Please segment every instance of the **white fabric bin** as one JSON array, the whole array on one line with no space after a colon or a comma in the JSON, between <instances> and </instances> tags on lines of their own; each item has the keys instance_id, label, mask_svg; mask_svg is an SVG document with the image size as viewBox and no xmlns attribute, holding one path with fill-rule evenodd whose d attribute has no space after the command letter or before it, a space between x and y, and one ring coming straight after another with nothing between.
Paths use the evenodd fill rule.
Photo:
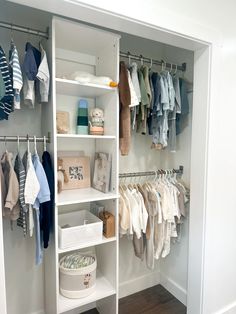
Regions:
<instances>
[{"instance_id":1,"label":"white fabric bin","mask_svg":"<svg viewBox=\"0 0 236 314\"><path fill-rule=\"evenodd\" d=\"M70 248L71 247L85 244L89 242L99 241L102 240L103 228L103 224L101 220L87 210L80 210L82 211L73 212L59 215L58 220L59 224L58 228L59 242L59 248L62 249Z\"/></svg>"},{"instance_id":2,"label":"white fabric bin","mask_svg":"<svg viewBox=\"0 0 236 314\"><path fill-rule=\"evenodd\" d=\"M95 254L82 253L80 254L86 256L87 254L94 257L94 261L91 265L84 267L76 269L71 269L65 268L61 265L66 256L63 257L60 261L60 293L64 296L68 298L81 298L86 297L94 292L96 287L96 274L97 262Z\"/></svg>"}]
</instances>

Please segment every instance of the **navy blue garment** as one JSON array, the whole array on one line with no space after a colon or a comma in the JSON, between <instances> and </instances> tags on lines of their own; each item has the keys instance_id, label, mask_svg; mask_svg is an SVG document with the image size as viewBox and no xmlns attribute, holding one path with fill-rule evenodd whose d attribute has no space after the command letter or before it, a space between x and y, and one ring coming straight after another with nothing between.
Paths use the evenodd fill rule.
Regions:
<instances>
[{"instance_id":1,"label":"navy blue garment","mask_svg":"<svg viewBox=\"0 0 236 314\"><path fill-rule=\"evenodd\" d=\"M176 114L176 135L180 134L188 124L189 105L188 97L187 92L187 88L185 80L181 78L179 78L180 89L181 103L181 114Z\"/></svg>"},{"instance_id":2,"label":"navy blue garment","mask_svg":"<svg viewBox=\"0 0 236 314\"><path fill-rule=\"evenodd\" d=\"M50 154L46 151L45 151L42 156L42 163L47 179L51 196L50 201L40 204L40 226L43 237L44 248L46 249L48 246L50 234L50 231L53 224L54 212L54 172L51 158Z\"/></svg>"},{"instance_id":3,"label":"navy blue garment","mask_svg":"<svg viewBox=\"0 0 236 314\"><path fill-rule=\"evenodd\" d=\"M34 81L38 72L38 70L41 60L41 52L33 46L28 42L26 44L25 51L25 55L23 64L22 68L28 79L29 80Z\"/></svg>"}]
</instances>

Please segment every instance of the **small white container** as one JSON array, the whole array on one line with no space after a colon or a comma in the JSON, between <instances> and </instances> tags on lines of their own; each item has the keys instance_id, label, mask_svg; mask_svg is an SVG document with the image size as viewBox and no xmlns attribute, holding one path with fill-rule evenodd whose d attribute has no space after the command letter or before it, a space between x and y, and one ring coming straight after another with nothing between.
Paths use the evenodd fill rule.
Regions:
<instances>
[{"instance_id":1,"label":"small white container","mask_svg":"<svg viewBox=\"0 0 236 314\"><path fill-rule=\"evenodd\" d=\"M64 296L68 298L81 298L86 297L94 292L96 287L96 274L97 262L95 254L88 254L94 257L94 261L91 265L77 269L69 269L62 267L61 262L65 259L65 255L60 261L60 293ZM87 255L87 253L83 253L80 255Z\"/></svg>"},{"instance_id":2,"label":"small white container","mask_svg":"<svg viewBox=\"0 0 236 314\"><path fill-rule=\"evenodd\" d=\"M73 212L59 215L58 217L59 227L58 225L59 241L59 248L62 249L70 248L76 246L85 244L89 242L101 241L103 232L103 222L97 217L88 211L86 210L80 210L82 211Z\"/></svg>"}]
</instances>

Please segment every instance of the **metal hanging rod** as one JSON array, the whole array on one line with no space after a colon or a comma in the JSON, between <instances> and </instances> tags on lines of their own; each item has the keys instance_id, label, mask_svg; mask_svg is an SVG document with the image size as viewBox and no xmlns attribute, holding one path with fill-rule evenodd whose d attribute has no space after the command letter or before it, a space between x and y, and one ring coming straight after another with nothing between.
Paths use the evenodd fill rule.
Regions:
<instances>
[{"instance_id":1,"label":"metal hanging rod","mask_svg":"<svg viewBox=\"0 0 236 314\"><path fill-rule=\"evenodd\" d=\"M178 70L184 72L186 71L187 64L186 63L182 63L182 65L178 65L174 63L164 62L166 61L162 60L161 61L146 57L141 56L143 55L138 55L132 54L129 52L126 53L121 51L120 54L121 57L128 58L139 61L142 61L151 64L155 64L160 66L164 65L167 68L173 69L173 71L177 69Z\"/></svg>"},{"instance_id":2,"label":"metal hanging rod","mask_svg":"<svg viewBox=\"0 0 236 314\"><path fill-rule=\"evenodd\" d=\"M47 143L50 143L50 135L48 132L48 136L42 137L37 137L27 135L25 136L0 136L0 142L18 142L18 138L19 140L19 142L28 142L26 141L34 142L34 139L36 139L36 142L44 142L46 140Z\"/></svg>"},{"instance_id":3,"label":"metal hanging rod","mask_svg":"<svg viewBox=\"0 0 236 314\"><path fill-rule=\"evenodd\" d=\"M29 28L14 24L8 23L1 21L0 22L0 27L8 29L25 33L38 36L41 37L43 37L47 39L49 38L49 29L48 27L46 32L44 32L34 29Z\"/></svg>"},{"instance_id":4,"label":"metal hanging rod","mask_svg":"<svg viewBox=\"0 0 236 314\"><path fill-rule=\"evenodd\" d=\"M158 169L157 171L138 172L126 173L121 173L119 174L119 178L133 177L137 177L148 176L160 174L167 174L169 170ZM182 175L183 173L184 168L183 166L179 166L179 169L171 169L172 173L174 173Z\"/></svg>"}]
</instances>

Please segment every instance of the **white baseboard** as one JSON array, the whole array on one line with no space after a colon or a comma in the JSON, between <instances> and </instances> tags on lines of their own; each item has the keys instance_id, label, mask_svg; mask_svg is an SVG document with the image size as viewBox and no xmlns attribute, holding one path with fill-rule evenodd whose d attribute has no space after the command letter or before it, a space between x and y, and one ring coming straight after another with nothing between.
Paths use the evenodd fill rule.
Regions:
<instances>
[{"instance_id":1,"label":"white baseboard","mask_svg":"<svg viewBox=\"0 0 236 314\"><path fill-rule=\"evenodd\" d=\"M187 291L173 280L162 273L160 273L160 284L173 295L181 302L186 306L187 304Z\"/></svg>"},{"instance_id":2,"label":"white baseboard","mask_svg":"<svg viewBox=\"0 0 236 314\"><path fill-rule=\"evenodd\" d=\"M122 298L135 293L151 287L156 285L160 284L160 275L159 271L155 271L157 272L152 272L149 274L139 277L120 283L119 290L119 298Z\"/></svg>"},{"instance_id":3,"label":"white baseboard","mask_svg":"<svg viewBox=\"0 0 236 314\"><path fill-rule=\"evenodd\" d=\"M215 314L235 314L236 312L236 301L232 303L231 303L220 310L214 313Z\"/></svg>"}]
</instances>

